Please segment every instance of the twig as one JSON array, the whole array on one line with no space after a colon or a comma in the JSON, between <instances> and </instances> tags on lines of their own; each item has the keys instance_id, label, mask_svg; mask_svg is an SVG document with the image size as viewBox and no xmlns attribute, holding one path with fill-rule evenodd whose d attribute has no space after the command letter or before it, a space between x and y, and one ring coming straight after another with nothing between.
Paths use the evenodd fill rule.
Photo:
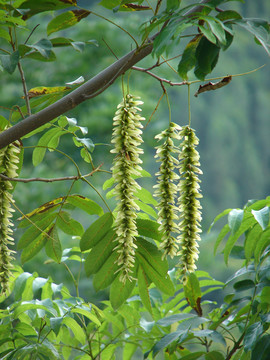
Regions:
<instances>
[{"instance_id":1,"label":"twig","mask_svg":"<svg viewBox=\"0 0 270 360\"><path fill-rule=\"evenodd\" d=\"M162 83L166 83L170 85L171 86L178 86L187 85L187 83L186 81L178 82L173 82L167 79L159 77L159 76L151 72L146 69L135 66L132 66L132 69L143 72L153 77Z\"/></svg>"},{"instance_id":2,"label":"twig","mask_svg":"<svg viewBox=\"0 0 270 360\"><path fill-rule=\"evenodd\" d=\"M96 172L98 172L101 167L103 164L100 165L88 174L79 176L80 175L75 176L71 176L55 178L39 178L41 177L24 179L20 178L11 178L6 176L2 174L0 174L0 178L5 181L10 181L26 183L33 182L44 182L48 183L60 181L71 180L77 180L91 176Z\"/></svg>"},{"instance_id":3,"label":"twig","mask_svg":"<svg viewBox=\"0 0 270 360\"><path fill-rule=\"evenodd\" d=\"M27 38L24 43L25 44L27 44L28 41L34 32L40 24L37 24L32 30Z\"/></svg>"},{"instance_id":4,"label":"twig","mask_svg":"<svg viewBox=\"0 0 270 360\"><path fill-rule=\"evenodd\" d=\"M26 104L27 112L30 117L31 114L31 109L30 104L29 97L27 89L26 82L24 74L20 61L18 63L18 67L21 77L25 99Z\"/></svg>"}]
</instances>

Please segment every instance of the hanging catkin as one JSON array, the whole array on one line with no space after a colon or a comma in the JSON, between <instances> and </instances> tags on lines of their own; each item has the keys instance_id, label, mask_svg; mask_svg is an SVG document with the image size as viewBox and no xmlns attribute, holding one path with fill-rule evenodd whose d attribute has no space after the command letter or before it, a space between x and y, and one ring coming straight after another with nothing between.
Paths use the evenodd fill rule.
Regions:
<instances>
[{"instance_id":1,"label":"hanging catkin","mask_svg":"<svg viewBox=\"0 0 270 360\"><path fill-rule=\"evenodd\" d=\"M160 164L159 172L156 173L157 179L158 180L156 185L154 185L155 190L154 195L159 199L158 210L158 222L160 223L159 230L162 235L162 242L159 248L164 250L163 257L167 255L173 257L177 254L178 248L178 242L171 233L178 232L178 227L174 220L178 220L177 208L175 205L175 200L177 193L177 188L175 181L179 179L179 175L175 174L175 168L178 166L179 162L177 158L179 153L179 147L174 144L175 139L178 143L181 138L180 134L181 128L180 126L172 122L171 121L169 127L154 138L164 142L156 147L156 153L155 157Z\"/></svg>"},{"instance_id":2,"label":"hanging catkin","mask_svg":"<svg viewBox=\"0 0 270 360\"><path fill-rule=\"evenodd\" d=\"M11 220L14 209L11 207L14 202L11 191L14 189L10 181L1 180L0 181L0 275L1 293L5 293L8 289L8 283L11 275L12 263L14 259L12 255L15 252L9 248L14 244L13 236L13 229L12 231L13 224ZM15 142L0 150L0 172L8 177L13 178L18 176L17 172L19 160L18 156L20 152L19 142Z\"/></svg>"},{"instance_id":3,"label":"hanging catkin","mask_svg":"<svg viewBox=\"0 0 270 360\"><path fill-rule=\"evenodd\" d=\"M135 202L135 193L140 187L133 177L141 176L141 165L142 161L139 157L144 151L139 147L142 142L141 133L141 121L146 120L137 112L142 110L138 106L144 103L137 98L130 95L126 95L121 104L119 104L113 120L113 129L112 142L115 148L110 151L116 155L112 169L112 175L116 184L114 190L114 194L118 202L117 206L115 210L116 216L115 225L117 237L116 241L118 244L115 249L119 253L117 263L119 265L120 279L124 283L127 279L132 281L132 275L135 259L136 237L138 234L136 226L136 213L139 209Z\"/></svg>"},{"instance_id":4,"label":"hanging catkin","mask_svg":"<svg viewBox=\"0 0 270 360\"><path fill-rule=\"evenodd\" d=\"M189 126L185 126L180 133L183 137L182 148L179 158L180 162L180 178L179 189L180 195L178 201L180 217L179 229L181 233L178 238L180 242L180 249L179 253L180 257L180 265L181 273L192 272L196 269L195 263L198 258L198 242L200 239L201 228L200 224L201 220L201 207L200 202L198 199L202 197L200 190L200 181L198 177L202 172L200 169L199 154L195 147L200 143L193 130Z\"/></svg>"}]
</instances>

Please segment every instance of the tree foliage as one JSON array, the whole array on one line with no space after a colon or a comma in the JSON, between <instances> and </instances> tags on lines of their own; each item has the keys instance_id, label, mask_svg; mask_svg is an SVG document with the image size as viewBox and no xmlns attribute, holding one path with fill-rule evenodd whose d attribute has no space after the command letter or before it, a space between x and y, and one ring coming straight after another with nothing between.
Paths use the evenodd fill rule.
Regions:
<instances>
[{"instance_id":1,"label":"tree foliage","mask_svg":"<svg viewBox=\"0 0 270 360\"><path fill-rule=\"evenodd\" d=\"M247 30L269 55L270 26L266 20L246 19L225 0L204 0L198 4L182 4L181 0L142 1L102 0L99 5L115 14L115 25L127 34L135 48L88 81L81 77L62 86L37 86L28 90L25 63L52 63L57 60L57 48L71 48L81 53L86 46L97 46L96 40L75 41L68 37L69 28L89 20L91 16L99 16L105 21L113 22L93 9L84 8L75 0L22 0L4 1L0 3L1 22L0 35L3 44L0 50L1 70L13 76L18 71L22 84L25 104L21 107L16 103L0 117L0 167L1 171L0 194L0 277L2 292L0 300L4 307L0 311L0 359L133 359L137 358L184 359L266 359L270 351L269 316L269 199L249 201L243 209L228 209L216 217L213 224L226 215L228 220L217 236L215 250L224 242L224 261L227 265L231 257L242 260L241 268L224 284L196 267L201 229L200 157L196 147L199 141L191 127L190 85L204 81L212 72L219 61L221 53L230 47L239 28ZM163 144L156 144L156 157L161 164L154 193L140 185L141 179L151 176L142 166L143 118L140 114L143 102L131 94L127 73L133 69L158 80L169 105L166 85L187 87L189 101L188 118L183 127L169 120L165 130L155 137ZM112 151L115 156L110 171L95 165L96 143L88 134L88 129L64 114L80 104L100 95L122 75L123 96L113 118ZM13 235L11 218L14 206L20 212L12 196L16 182L62 182L71 183L65 194L40 205L26 214L21 213L19 226ZM24 149L33 146L32 162L35 167L43 164L48 153L55 153L75 166L76 175L56 178L18 178L25 161ZM76 291L75 297L65 284L55 284L53 273L46 278L26 271L21 267L39 254L43 248L46 252L48 268L53 264L64 267L71 277ZM91 278L96 292L109 288L109 298L98 307L80 294L81 271ZM170 57L180 58L177 65L178 83L150 71L170 61ZM200 85L196 95L225 86L232 80L233 73ZM138 12L143 14L135 35L119 25L121 16L131 17ZM79 181L89 185L96 197L77 194L73 189ZM100 173L112 176L103 182L103 190L96 188L89 179ZM134 67L136 63L150 54L154 55L151 69ZM222 290L223 302L219 305L208 296L215 290ZM20 256L21 266L14 264L13 236ZM40 36L37 21L46 23L46 36ZM84 214L89 219L87 229L74 213ZM72 154L60 146L66 137ZM72 239L72 247L65 247L65 238ZM78 157L89 171L83 174ZM224 289L231 288L231 294L225 295Z\"/></svg>"}]
</instances>

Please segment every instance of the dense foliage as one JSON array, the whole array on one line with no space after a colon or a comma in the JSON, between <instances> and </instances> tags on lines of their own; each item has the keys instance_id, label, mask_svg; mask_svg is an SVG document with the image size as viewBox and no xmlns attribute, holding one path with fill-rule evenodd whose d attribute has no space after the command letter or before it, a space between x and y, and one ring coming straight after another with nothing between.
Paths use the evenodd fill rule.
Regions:
<instances>
[{"instance_id":1,"label":"dense foliage","mask_svg":"<svg viewBox=\"0 0 270 360\"><path fill-rule=\"evenodd\" d=\"M24 103L5 103L0 120L0 145L6 141L5 134L11 134L14 139L0 149L0 280L1 284L0 337L0 359L103 359L142 359L267 360L270 350L269 316L270 298L270 229L269 218L270 198L249 201L242 209L227 209L216 217L210 228L215 237L215 251L223 244L224 263L228 264L231 259L238 259L236 270L225 283L215 279L197 266L201 236L201 172L199 139L195 133L191 111L191 85L199 85L195 97L207 92L216 93L231 82L235 74L223 74L213 79L208 78L219 62L220 53L230 48L239 29L246 29L269 55L270 26L266 20L245 18L226 0L205 0L198 4L175 0L136 1L102 0L97 5L75 0L1 0L0 5L1 70L22 83ZM97 52L97 39L82 40L83 33L77 32L79 40L70 39L69 28L91 25L90 15L98 17L123 31L128 38L128 46L119 43L119 52L130 51L130 40L134 49L124 60L116 59L111 77L109 68L100 82L100 74L88 82L80 75L74 81L68 76L65 84L54 86L40 85L29 88L28 77L37 64L40 77L44 82L55 61L69 53L71 48L81 53L88 46L105 67L105 54ZM111 96L117 102L113 84L118 77L122 78L121 87L122 93L117 110L109 106L106 110L113 121L111 144L106 144L100 131L104 109L99 107L94 131L88 137L88 128L64 113L82 103L86 104L96 97L103 103L105 96ZM21 210L22 191L16 191L16 186L23 189L38 182L45 183L36 191L45 192L46 183L52 183L59 193L42 203L28 202L28 214ZM170 107L168 85L187 89L186 121L171 122L175 104ZM162 94L156 105L149 95L143 103L137 95L141 86L135 86L140 74L145 78L151 77L161 86ZM163 96L167 101L170 117L165 121L155 121L152 131L156 133L154 145L145 136L147 126L156 114ZM143 140L157 151L149 151L150 162L158 161L159 169L152 180L146 162L143 166ZM37 260L44 262L48 276L40 275L41 267L27 272L27 265ZM29 149L33 167L42 169L37 177L20 178L21 174L29 173ZM132 65L151 53L153 57L143 69ZM167 64L175 74L167 80L160 69L161 64ZM50 170L57 165L60 170L76 171L58 177ZM12 212L20 213L17 228L13 231ZM69 274L72 284L62 277L63 282L58 283L59 272ZM81 192L81 182L91 189L89 196ZM103 156L98 152L99 144L109 149ZM99 305L94 300L93 291L101 294ZM146 107L152 108L148 116L142 116ZM92 31L98 37L103 25ZM15 251L20 252L20 260L14 261ZM218 301L212 293L218 290L220 295ZM215 225L222 218L224 222L221 228ZM110 43L105 44L116 58ZM115 16L115 22L107 18L109 14ZM109 87L108 95L102 92Z\"/></svg>"}]
</instances>

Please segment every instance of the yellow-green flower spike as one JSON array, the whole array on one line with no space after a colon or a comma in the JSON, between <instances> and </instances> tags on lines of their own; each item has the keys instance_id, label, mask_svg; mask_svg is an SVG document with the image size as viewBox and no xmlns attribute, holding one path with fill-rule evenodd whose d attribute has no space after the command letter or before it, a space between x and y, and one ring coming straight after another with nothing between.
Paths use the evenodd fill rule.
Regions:
<instances>
[{"instance_id":1,"label":"yellow-green flower spike","mask_svg":"<svg viewBox=\"0 0 270 360\"><path fill-rule=\"evenodd\" d=\"M8 289L9 276L11 276L12 262L14 259L13 255L14 251L9 248L14 244L13 236L13 229L12 231L13 224L11 220L14 210L11 206L14 202L11 191L13 187L10 181L0 180L0 275L1 293L5 293ZM19 160L18 155L20 151L19 143L15 142L0 150L0 169L1 173L11 178L18 177L17 173Z\"/></svg>"},{"instance_id":2,"label":"yellow-green flower spike","mask_svg":"<svg viewBox=\"0 0 270 360\"><path fill-rule=\"evenodd\" d=\"M175 181L179 179L179 177L174 171L176 167L178 167L179 162L177 158L179 153L179 146L175 146L174 140L178 141L181 140L180 132L182 128L178 125L171 122L168 128L160 133L154 138L164 142L156 147L156 157L158 162L161 162L159 170L156 174L158 181L154 187L155 189L154 195L159 199L158 212L158 220L160 224L159 229L162 235L162 241L159 248L164 250L163 258L167 255L173 257L177 255L178 247L178 240L173 237L172 233L178 232L178 227L175 222L178 218L177 212L178 210L175 204L175 199L177 192L177 188Z\"/></svg>"},{"instance_id":3,"label":"yellow-green flower spike","mask_svg":"<svg viewBox=\"0 0 270 360\"><path fill-rule=\"evenodd\" d=\"M139 146L143 141L141 137L142 131L141 121L146 120L138 114L141 110L138 106L144 103L137 98L130 95L126 95L121 104L119 104L113 120L113 124L114 128L112 138L114 149L110 151L116 155L112 169L112 175L116 184L114 190L114 194L118 202L117 206L115 210L116 214L115 225L117 237L116 241L118 244L115 249L118 253L117 265L119 265L120 279L123 283L127 280L132 280L132 273L135 261L136 237L138 234L136 224L136 211L140 210L135 201L135 193L140 187L133 177L140 176L142 169L140 165L142 162L139 156L144 152Z\"/></svg>"},{"instance_id":4,"label":"yellow-green flower spike","mask_svg":"<svg viewBox=\"0 0 270 360\"><path fill-rule=\"evenodd\" d=\"M199 154L196 148L199 142L193 129L186 125L181 132L182 138L183 136L182 149L179 157L180 165L180 179L179 188L180 196L178 200L180 215L180 220L179 229L181 233L178 238L179 239L181 248L179 252L181 260L180 266L181 274L185 274L187 272L193 272L196 268L195 262L197 261L199 252L198 247L198 241L200 240L201 226L201 206L199 200L202 196L200 192L200 181L198 177L202 172L200 169Z\"/></svg>"}]
</instances>

